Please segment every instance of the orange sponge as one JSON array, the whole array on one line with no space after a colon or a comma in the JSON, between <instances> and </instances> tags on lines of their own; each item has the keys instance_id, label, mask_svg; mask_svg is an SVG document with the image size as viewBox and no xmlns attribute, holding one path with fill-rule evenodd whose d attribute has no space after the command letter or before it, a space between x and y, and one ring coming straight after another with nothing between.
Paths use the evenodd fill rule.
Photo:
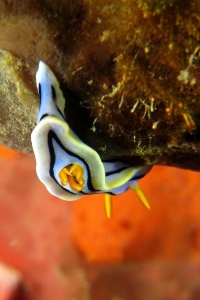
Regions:
<instances>
[{"instance_id":1,"label":"orange sponge","mask_svg":"<svg viewBox=\"0 0 200 300\"><path fill-rule=\"evenodd\" d=\"M73 203L72 231L74 242L86 257L88 261L95 263L116 263L122 261L132 260L143 261L153 259L163 259L167 260L185 258L196 258L199 256L200 242L200 203L199 199L200 191L200 174L194 172L172 168L162 167L154 167L152 171L143 179L141 180L140 185L145 193L151 206L151 210L147 210L138 200L136 195L131 191L119 196L113 197L113 207L111 219L107 219L104 210L103 194L92 197L87 196Z\"/></svg>"},{"instance_id":2,"label":"orange sponge","mask_svg":"<svg viewBox=\"0 0 200 300\"><path fill-rule=\"evenodd\" d=\"M0 158L6 159L9 158L17 157L21 154L19 152L9 149L1 145L0 146Z\"/></svg>"}]
</instances>

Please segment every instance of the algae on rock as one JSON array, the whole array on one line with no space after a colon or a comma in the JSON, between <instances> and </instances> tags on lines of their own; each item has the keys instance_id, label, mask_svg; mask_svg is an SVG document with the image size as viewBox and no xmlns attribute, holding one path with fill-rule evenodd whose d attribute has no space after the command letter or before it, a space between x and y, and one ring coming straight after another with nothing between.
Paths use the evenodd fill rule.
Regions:
<instances>
[{"instance_id":1,"label":"algae on rock","mask_svg":"<svg viewBox=\"0 0 200 300\"><path fill-rule=\"evenodd\" d=\"M30 77L23 77L19 88L25 86L35 98L36 97L35 74L40 59L44 60L56 74L66 97L66 115L70 125L83 141L95 149L102 157L107 158L117 157L125 159L134 164L164 164L197 170L200 170L199 160L200 156L200 107L199 103L200 95L200 2L196 0L192 1L168 0L117 0L109 1L105 0L83 1L59 0L33 1L10 1L2 0L0 4L0 48L8 51L27 65ZM30 135L34 123L33 118L24 114L22 107L20 119L25 120L27 128L18 128L27 134L21 138L27 141L27 147L18 145L16 137L11 141L9 135L3 134L4 138L1 142L16 149L31 153ZM12 127L13 133L16 128ZM68 95L69 89L72 93Z\"/></svg>"},{"instance_id":2,"label":"algae on rock","mask_svg":"<svg viewBox=\"0 0 200 300\"><path fill-rule=\"evenodd\" d=\"M0 50L0 121L0 143L6 145L6 146L16 150L28 153L32 153L32 149L30 145L30 131L35 125L35 118L37 110L38 105L38 101L34 94L31 92L29 87L25 84L23 79L27 74L27 67L20 59L15 57L9 52Z\"/></svg>"}]
</instances>

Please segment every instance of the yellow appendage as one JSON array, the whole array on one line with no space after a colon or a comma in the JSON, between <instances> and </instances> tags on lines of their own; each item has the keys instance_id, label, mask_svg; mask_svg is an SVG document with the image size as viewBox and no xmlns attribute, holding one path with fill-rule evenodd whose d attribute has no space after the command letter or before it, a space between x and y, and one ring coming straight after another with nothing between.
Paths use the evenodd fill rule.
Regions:
<instances>
[{"instance_id":1,"label":"yellow appendage","mask_svg":"<svg viewBox=\"0 0 200 300\"><path fill-rule=\"evenodd\" d=\"M61 184L62 186L66 186L69 182L69 184L72 190L79 192L79 191L83 190L85 182L84 178L83 177L84 173L84 169L79 165L78 164L75 164L64 167L61 171L60 171L58 175L61 180Z\"/></svg>"},{"instance_id":2,"label":"yellow appendage","mask_svg":"<svg viewBox=\"0 0 200 300\"><path fill-rule=\"evenodd\" d=\"M105 210L107 218L109 219L111 218L112 208L112 199L110 194L105 194L104 197Z\"/></svg>"},{"instance_id":3,"label":"yellow appendage","mask_svg":"<svg viewBox=\"0 0 200 300\"><path fill-rule=\"evenodd\" d=\"M150 206L146 197L144 193L138 185L135 185L135 187L131 189L137 194L135 195L137 195L139 199L147 209L150 209Z\"/></svg>"}]
</instances>

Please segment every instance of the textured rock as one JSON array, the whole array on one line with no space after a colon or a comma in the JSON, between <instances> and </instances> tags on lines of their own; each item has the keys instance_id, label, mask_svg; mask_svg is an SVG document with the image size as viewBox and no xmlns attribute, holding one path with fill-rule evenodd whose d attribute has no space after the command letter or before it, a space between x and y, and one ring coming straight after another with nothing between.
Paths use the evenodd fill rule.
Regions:
<instances>
[{"instance_id":1,"label":"textured rock","mask_svg":"<svg viewBox=\"0 0 200 300\"><path fill-rule=\"evenodd\" d=\"M0 50L0 96L0 139L1 143L11 148L24 152L31 153L32 149L30 143L30 130L34 129L35 121L35 117L37 110L37 99L31 91L25 81L24 77L27 76L27 67L20 59L15 57L8 52Z\"/></svg>"},{"instance_id":2,"label":"textured rock","mask_svg":"<svg viewBox=\"0 0 200 300\"><path fill-rule=\"evenodd\" d=\"M135 164L142 163L147 164L158 163L199 170L199 124L200 108L199 104L200 90L200 25L199 21L200 9L199 1L159 0L123 0L123 4L118 0L109 2L105 0L85 1L49 1L28 2L1 1L0 6L1 11L0 26L1 33L0 42L0 47L12 53L24 63L30 76L21 79L24 85L28 87L30 93L36 95L35 82L35 73L39 60L43 59L57 75L67 99L66 112L70 125L84 141L93 147L104 157L123 157ZM22 111L23 117L16 114L16 119L22 119L28 122L21 131L25 131L22 138L18 139L11 137L1 139L2 143L12 148L31 153L30 135L36 115L34 110L34 117L27 118ZM11 128L15 131L14 123L9 123ZM24 97L26 103L30 103L28 97ZM27 145L22 144L21 140L26 141Z\"/></svg>"}]
</instances>

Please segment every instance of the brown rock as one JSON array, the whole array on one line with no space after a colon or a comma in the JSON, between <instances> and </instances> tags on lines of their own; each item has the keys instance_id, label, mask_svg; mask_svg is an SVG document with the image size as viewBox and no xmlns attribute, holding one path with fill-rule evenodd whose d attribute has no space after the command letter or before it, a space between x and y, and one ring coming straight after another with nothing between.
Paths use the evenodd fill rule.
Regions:
<instances>
[{"instance_id":1,"label":"brown rock","mask_svg":"<svg viewBox=\"0 0 200 300\"><path fill-rule=\"evenodd\" d=\"M30 130L34 129L35 122L35 118L37 111L37 99L31 91L29 87L25 82L25 76L27 76L27 67L20 59L15 57L10 53L6 51L0 50L0 95L1 93L0 102L0 142L4 145L13 149L24 152L31 153L32 149L30 143Z\"/></svg>"},{"instance_id":2,"label":"brown rock","mask_svg":"<svg viewBox=\"0 0 200 300\"><path fill-rule=\"evenodd\" d=\"M44 60L57 75L67 100L66 113L70 125L85 142L97 150L102 157L122 157L135 164L166 164L190 169L199 170L199 124L200 106L198 105L200 94L199 82L200 78L200 25L199 20L200 6L198 1L171 1L129 0L108 2L104 0L86 1L49 1L29 3L11 1L8 6L7 1L1 1L0 40L0 46L22 60L28 68L30 79L24 78L22 85L27 85L30 91L36 95L34 78L39 59ZM29 118L30 125L24 125L20 130L25 132L22 139L26 140L26 146L11 137L5 138L1 143L22 151L31 152L30 136L33 126L33 119ZM22 111L23 117L18 115L15 119L28 119ZM14 123L10 123L10 127L15 131ZM68 87L74 93L69 95Z\"/></svg>"}]
</instances>

